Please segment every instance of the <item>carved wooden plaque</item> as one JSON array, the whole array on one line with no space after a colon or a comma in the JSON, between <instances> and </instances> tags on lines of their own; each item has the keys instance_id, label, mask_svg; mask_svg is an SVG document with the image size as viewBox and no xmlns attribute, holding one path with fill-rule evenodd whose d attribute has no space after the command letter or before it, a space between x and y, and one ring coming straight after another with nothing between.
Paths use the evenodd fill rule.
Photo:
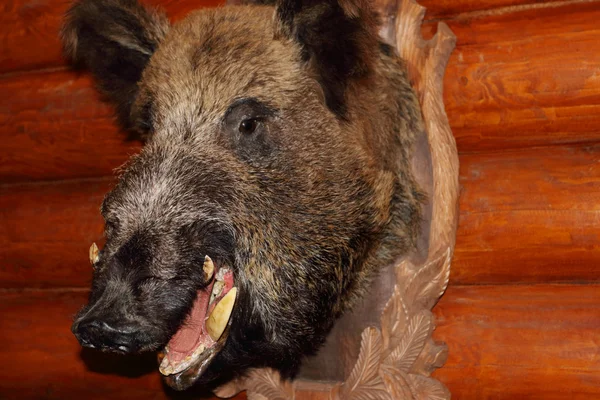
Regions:
<instances>
[{"instance_id":1,"label":"carved wooden plaque","mask_svg":"<svg viewBox=\"0 0 600 400\"><path fill-rule=\"evenodd\" d=\"M444 385L429 375L446 362L448 347L432 339L435 322L431 310L445 290L449 279L450 263L454 250L458 211L458 160L455 142L449 126L443 103L442 88L444 72L456 40L448 26L440 22L437 34L426 42L421 35L421 25L426 10L413 0L375 0L383 22L380 34L384 41L394 46L406 63L411 81L420 99L426 131L417 143L412 162L413 173L429 200L423 211L424 218L416 250L393 265L384 266L367 299L337 322L324 347L315 357L307 359L298 379L294 381L282 381L277 372L269 369L255 369L244 378L233 381L215 391L219 397L226 398L245 390L250 400L289 400L312 399L369 400L450 399L450 393Z\"/></svg>"}]
</instances>

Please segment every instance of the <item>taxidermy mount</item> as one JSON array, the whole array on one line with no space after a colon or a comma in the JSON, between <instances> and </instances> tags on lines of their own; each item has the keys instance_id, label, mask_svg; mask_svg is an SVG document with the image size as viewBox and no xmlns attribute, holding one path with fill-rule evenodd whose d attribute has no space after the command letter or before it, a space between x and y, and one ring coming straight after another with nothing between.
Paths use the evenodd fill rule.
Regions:
<instances>
[{"instance_id":1,"label":"taxidermy mount","mask_svg":"<svg viewBox=\"0 0 600 400\"><path fill-rule=\"evenodd\" d=\"M373 293L369 289L383 267L417 251L424 220L430 220L432 205L429 192L413 174L414 149L427 147L427 123L423 120L418 94L412 89L406 64L393 46L380 38L380 18L368 0L280 0L273 4L229 6L195 11L174 25L161 12L134 0L79 0L68 11L62 35L65 51L74 65L90 71L104 97L115 106L120 125L145 141L144 149L123 167L116 185L102 202L106 241L101 251L94 243L89 251L94 273L88 304L77 314L72 329L82 346L120 353L159 352L159 370L168 385L180 391L196 384L212 388L240 379L258 368L267 368L285 379L296 377L304 359L320 350L337 319ZM445 287L453 241L441 259L444 271L441 292Z\"/></svg>"}]
</instances>

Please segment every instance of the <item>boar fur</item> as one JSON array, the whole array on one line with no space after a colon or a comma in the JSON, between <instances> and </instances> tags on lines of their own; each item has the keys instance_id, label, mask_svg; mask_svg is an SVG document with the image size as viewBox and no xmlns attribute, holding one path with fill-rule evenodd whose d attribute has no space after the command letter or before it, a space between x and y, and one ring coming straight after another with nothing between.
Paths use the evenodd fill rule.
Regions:
<instances>
[{"instance_id":1,"label":"boar fur","mask_svg":"<svg viewBox=\"0 0 600 400\"><path fill-rule=\"evenodd\" d=\"M132 0L79 0L68 11L62 37L66 53L73 63L90 71L105 99L114 104L120 124L145 139L144 149L123 167L115 188L107 194L100 210L105 220L106 242L96 263L89 302L76 317L72 330L84 346L128 353L161 350L186 322L196 298L209 284L201 269L207 254L217 267L232 268L238 295L224 345L203 370L164 378L176 389L184 389L196 382L211 387L255 367L272 367L288 379L296 375L303 357L317 352L337 318L368 292L369 284L378 270L415 246L423 198L409 168L415 137L423 130L419 104L407 78L405 66L392 48L378 40L378 18L367 0L281 0L271 5L240 5L198 10L172 25L163 13Z\"/></svg>"}]
</instances>

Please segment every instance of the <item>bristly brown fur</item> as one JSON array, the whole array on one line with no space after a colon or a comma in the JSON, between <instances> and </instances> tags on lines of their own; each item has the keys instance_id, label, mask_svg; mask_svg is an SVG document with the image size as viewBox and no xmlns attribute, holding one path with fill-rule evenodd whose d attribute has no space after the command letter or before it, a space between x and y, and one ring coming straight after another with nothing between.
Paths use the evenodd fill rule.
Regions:
<instances>
[{"instance_id":1,"label":"bristly brown fur","mask_svg":"<svg viewBox=\"0 0 600 400\"><path fill-rule=\"evenodd\" d=\"M336 319L367 291L369 283L379 268L415 246L422 199L409 167L415 135L423 129L417 98L410 87L402 61L377 39L377 19L366 0L282 0L273 6L240 6L198 10L170 28L162 15L131 0L80 0L69 12L63 36L68 54L91 70L103 91L117 107L123 125L147 133L148 141L142 152L131 160L103 205L107 242L101 254L88 306L83 309L73 327L91 316L129 324L140 332L132 346L137 350L154 350L165 344L183 322L198 289L203 287L202 260L207 253L219 264L233 267L239 295L227 344L200 381L210 385L253 367L269 366L280 370L286 378L295 374L303 357L318 350ZM253 120L253 131L243 133L239 124Z\"/></svg>"}]
</instances>

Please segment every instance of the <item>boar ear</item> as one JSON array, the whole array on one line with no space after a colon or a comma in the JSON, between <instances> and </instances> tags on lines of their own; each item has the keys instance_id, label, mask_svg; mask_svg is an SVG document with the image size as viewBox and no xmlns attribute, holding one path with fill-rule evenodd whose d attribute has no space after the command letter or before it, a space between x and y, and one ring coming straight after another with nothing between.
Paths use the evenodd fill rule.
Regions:
<instances>
[{"instance_id":1,"label":"boar ear","mask_svg":"<svg viewBox=\"0 0 600 400\"><path fill-rule=\"evenodd\" d=\"M148 61L169 28L169 22L165 15L145 7L134 0L78 0L66 14L66 21L61 34L65 52L68 58L77 66L86 68L91 71L100 89L117 108L117 114L121 123L127 128L132 128L130 114L132 105L138 92L137 84Z\"/></svg>"},{"instance_id":2,"label":"boar ear","mask_svg":"<svg viewBox=\"0 0 600 400\"><path fill-rule=\"evenodd\" d=\"M324 90L327 106L338 115L343 118L346 112L345 97L348 86L357 81L366 77L371 73L379 45L377 30L377 18L368 0L278 0L276 14L276 36L282 36L297 41L302 49L302 57L319 81Z\"/></svg>"}]
</instances>

